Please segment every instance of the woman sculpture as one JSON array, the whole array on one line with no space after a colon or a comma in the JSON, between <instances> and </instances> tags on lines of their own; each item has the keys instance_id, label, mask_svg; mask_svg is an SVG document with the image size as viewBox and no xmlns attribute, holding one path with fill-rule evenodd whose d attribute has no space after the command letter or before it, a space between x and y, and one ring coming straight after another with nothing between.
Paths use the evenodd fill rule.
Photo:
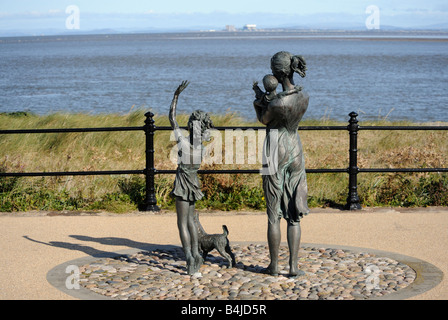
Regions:
<instances>
[{"instance_id":1,"label":"woman sculpture","mask_svg":"<svg viewBox=\"0 0 448 320\"><path fill-rule=\"evenodd\" d=\"M198 231L195 219L195 202L203 197L197 172L200 166L204 150L202 141L210 141L209 129L213 128L213 125L209 115L199 110L193 112L189 119L188 124L189 138L183 136L176 120L176 110L179 95L189 84L186 80L176 89L171 105L169 115L169 120L174 131L176 140L178 144L178 152L179 160L173 189L171 193L176 199L177 222L180 236L187 263L187 274L192 275L198 272L203 262L203 258L199 252L198 239Z\"/></svg>"},{"instance_id":2,"label":"woman sculpture","mask_svg":"<svg viewBox=\"0 0 448 320\"><path fill-rule=\"evenodd\" d=\"M296 73L305 78L306 62L301 56L295 56L287 52L279 52L271 58L271 69L275 77L284 89L272 101L264 102L259 99L254 101L254 107L259 121L267 126L267 132L264 149L264 156L272 159L272 149L276 154L276 168L273 173L262 175L263 187L267 206L268 224L268 243L271 261L266 271L273 275L278 275L278 258L281 239L280 222L282 216L287 222L287 238L290 256L289 263L291 276L298 276L298 256L301 234L300 219L309 213L307 202L307 186L303 151L301 141L297 131L299 123L307 109L309 100L309 96L298 87L294 86L293 75Z\"/></svg>"}]
</instances>

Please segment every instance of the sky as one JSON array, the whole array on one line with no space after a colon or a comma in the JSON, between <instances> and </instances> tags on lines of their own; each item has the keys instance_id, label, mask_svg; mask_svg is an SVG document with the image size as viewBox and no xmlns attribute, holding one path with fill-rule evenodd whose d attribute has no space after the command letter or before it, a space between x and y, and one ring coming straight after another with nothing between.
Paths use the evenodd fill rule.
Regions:
<instances>
[{"instance_id":1,"label":"sky","mask_svg":"<svg viewBox=\"0 0 448 320\"><path fill-rule=\"evenodd\" d=\"M10 32L40 32L52 30L56 32L67 32L74 29L85 31L98 29L131 30L175 30L224 29L225 25L234 25L239 28L246 24L255 24L259 27L280 27L337 28L364 27L369 14L366 10L370 5L378 8L381 26L391 26L403 28L420 28L430 26L445 25L448 29L448 0L442 0L348 0L344 1L324 0L283 0L279 3L263 0L222 0L218 1L204 0L125 0L37 0L0 0L0 35ZM65 12L71 5L79 9L78 24L74 25L73 11ZM68 24L66 19L72 19Z\"/></svg>"}]
</instances>

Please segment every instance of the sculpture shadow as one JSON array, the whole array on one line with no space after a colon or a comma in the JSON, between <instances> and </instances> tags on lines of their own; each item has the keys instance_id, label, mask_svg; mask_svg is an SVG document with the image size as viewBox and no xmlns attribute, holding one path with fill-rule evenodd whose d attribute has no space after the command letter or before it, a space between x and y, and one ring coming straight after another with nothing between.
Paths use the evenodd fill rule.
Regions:
<instances>
[{"instance_id":1,"label":"sculpture shadow","mask_svg":"<svg viewBox=\"0 0 448 320\"><path fill-rule=\"evenodd\" d=\"M80 235L69 235L69 237L82 241L87 242L95 242L104 245L118 246L122 246L137 249L141 249L143 250L157 245L154 244L139 242L125 238L113 237L95 237ZM162 247L164 245L159 245Z\"/></svg>"},{"instance_id":2,"label":"sculpture shadow","mask_svg":"<svg viewBox=\"0 0 448 320\"><path fill-rule=\"evenodd\" d=\"M143 255L154 255L169 261L176 262L180 260L184 261L185 259L182 248L176 246L155 244L140 242L125 238L111 237L94 237L82 235L70 235L70 237L80 241L88 242L92 242L104 245L119 246L129 247L127 248L141 250ZM117 252L100 250L91 246L74 243L59 241L44 242L31 238L25 234L24 238L30 241L52 247L65 249L82 252L95 258L117 258L121 257L130 258L125 254L121 254ZM229 268L227 260L218 254L209 253L205 262L219 266L222 268ZM247 265L238 261L235 268L259 274L264 274L267 272L265 267L251 264ZM186 266L182 265L175 265L174 269L181 273L186 273ZM131 262L142 264L149 264L145 262L138 262L130 259ZM173 271L173 267L169 269L162 266L158 266L162 269Z\"/></svg>"},{"instance_id":3,"label":"sculpture shadow","mask_svg":"<svg viewBox=\"0 0 448 320\"><path fill-rule=\"evenodd\" d=\"M143 251L148 250L153 250L156 248L164 250L174 247L171 245L163 245L139 242L124 238L110 237L94 237L79 235L69 235L73 238L82 241L91 242L95 242L104 245L119 246L123 246L128 247L134 249L139 249ZM92 246L83 245L75 243L66 242L60 241L55 241L45 242L30 238L30 237L26 235L22 237L33 242L45 245L52 247L62 248L75 251L79 251L96 258L116 257L120 255L119 253L112 251L106 251L97 249Z\"/></svg>"},{"instance_id":4,"label":"sculpture shadow","mask_svg":"<svg viewBox=\"0 0 448 320\"><path fill-rule=\"evenodd\" d=\"M103 245L120 246L124 246L133 249L139 249L143 255L154 256L165 259L165 260L175 262L180 260L184 261L185 257L181 248L173 245L164 245L139 242L124 238L110 237L93 237L81 235L69 235L73 238L81 241L98 243ZM31 237L25 235L24 238L30 241L48 246L82 252L95 258L123 258L131 262L141 264L151 264L144 261L139 261L132 259L129 255L120 253L119 252L99 250L91 246L59 241L55 241L45 242L30 238ZM172 273L174 269L180 273L186 273L186 266L180 265L171 265L171 269L158 265L160 269L170 270Z\"/></svg>"},{"instance_id":5,"label":"sculpture shadow","mask_svg":"<svg viewBox=\"0 0 448 320\"><path fill-rule=\"evenodd\" d=\"M337 209L343 211L347 211L347 205L345 204L338 203L333 200L329 199L323 199L323 201L324 203L322 207L324 208L328 208Z\"/></svg>"},{"instance_id":6,"label":"sculpture shadow","mask_svg":"<svg viewBox=\"0 0 448 320\"><path fill-rule=\"evenodd\" d=\"M45 242L30 238L30 237L26 235L22 237L33 242L49 246L51 247L62 248L70 250L83 252L88 255L99 258L108 257L109 257L115 254L114 253L97 249L89 246L86 246L78 244L66 242L56 241Z\"/></svg>"},{"instance_id":7,"label":"sculpture shadow","mask_svg":"<svg viewBox=\"0 0 448 320\"><path fill-rule=\"evenodd\" d=\"M156 264L158 268L170 271L171 272L176 272L180 274L186 274L187 269L185 261L185 257L182 248L175 248L163 249L157 248L153 250L141 252L141 254L148 256L152 258L156 257L158 259L163 259L166 261L173 261L167 264L170 264L170 268L166 267L166 264ZM136 263L143 264L150 266L152 265L152 262L148 261L149 262L141 261L135 261ZM174 263L179 261L183 262L182 265L174 264ZM132 263L134 261L128 260Z\"/></svg>"},{"instance_id":8,"label":"sculpture shadow","mask_svg":"<svg viewBox=\"0 0 448 320\"><path fill-rule=\"evenodd\" d=\"M237 254L236 257L237 261L236 264L233 268L239 269L244 271L247 272L259 274L269 274L269 272L267 268L263 266L261 266L257 264L246 264L240 261L237 260L239 260ZM222 268L229 268L229 264L227 260L227 259L224 258L216 252L215 251L216 255L209 253L205 260L205 262L207 262L213 265L217 265Z\"/></svg>"}]
</instances>

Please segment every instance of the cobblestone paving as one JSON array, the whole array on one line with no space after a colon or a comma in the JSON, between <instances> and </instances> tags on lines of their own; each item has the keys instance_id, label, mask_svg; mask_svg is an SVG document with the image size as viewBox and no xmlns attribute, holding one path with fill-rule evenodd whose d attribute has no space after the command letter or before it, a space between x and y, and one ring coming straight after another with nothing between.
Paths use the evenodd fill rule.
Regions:
<instances>
[{"instance_id":1,"label":"cobblestone paving","mask_svg":"<svg viewBox=\"0 0 448 320\"><path fill-rule=\"evenodd\" d=\"M311 300L326 299L343 300L366 299L383 296L397 291L410 285L416 278L415 272L408 266L386 257L376 256L367 252L361 253L338 249L310 247L301 247L299 255L299 267L302 272L298 277L288 277L288 264L289 254L287 246L282 246L280 251L279 276L272 276L264 272L269 262L269 251L266 244L237 245L231 246L236 258L237 264L235 268L227 268L227 262L215 251L211 252L198 273L192 276L186 275L186 265L181 247L171 249L156 249L150 252L146 251L131 255L123 255L112 258L103 258L80 268L80 279L82 286L96 293L117 299L136 300Z\"/></svg>"}]
</instances>

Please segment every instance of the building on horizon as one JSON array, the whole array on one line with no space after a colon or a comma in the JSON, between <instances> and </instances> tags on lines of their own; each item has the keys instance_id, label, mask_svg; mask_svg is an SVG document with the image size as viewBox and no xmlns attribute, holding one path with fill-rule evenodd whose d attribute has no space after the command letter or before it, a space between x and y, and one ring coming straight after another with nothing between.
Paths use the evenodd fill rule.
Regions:
<instances>
[{"instance_id":1,"label":"building on horizon","mask_svg":"<svg viewBox=\"0 0 448 320\"><path fill-rule=\"evenodd\" d=\"M256 31L256 25L254 24L247 24L243 27L243 31Z\"/></svg>"}]
</instances>

